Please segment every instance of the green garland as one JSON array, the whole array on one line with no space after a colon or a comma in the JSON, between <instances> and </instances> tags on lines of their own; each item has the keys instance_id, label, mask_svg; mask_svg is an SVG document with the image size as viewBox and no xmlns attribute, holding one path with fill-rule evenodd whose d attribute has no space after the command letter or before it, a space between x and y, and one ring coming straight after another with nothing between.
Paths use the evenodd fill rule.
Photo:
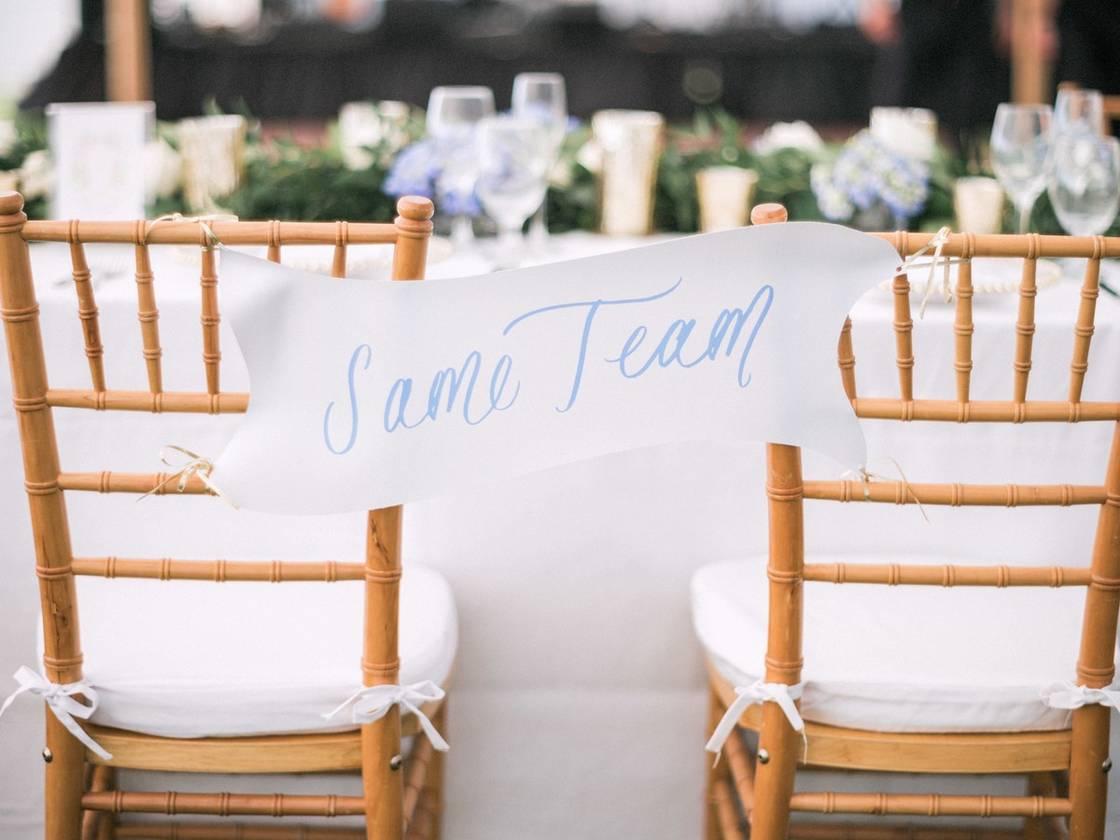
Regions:
<instances>
[{"instance_id":1,"label":"green garland","mask_svg":"<svg viewBox=\"0 0 1120 840\"><path fill-rule=\"evenodd\" d=\"M343 219L388 219L394 215L395 199L381 190L397 149L380 146L370 148L372 164L362 169L348 168L340 151L336 126L332 126L324 145L308 148L288 138L262 140L258 127L249 132L243 184L220 203L241 218L328 221ZM688 233L698 230L697 171L713 165L749 167L758 173L755 201L783 203L792 220L823 220L810 184L810 171L816 163L833 159L842 146L832 143L815 152L787 147L759 155L745 143L741 124L723 111L700 111L690 125L672 127L657 175L654 211L654 226L661 231ZM568 134L546 198L550 230L557 232L597 229L599 196L596 176L581 163L578 154L591 135L587 127L582 125ZM929 197L921 215L910 222L915 230L932 230L953 223L952 193L955 179L969 173L965 160L941 149L930 165ZM16 141L0 155L0 173L19 170L31 153L47 147L46 127L42 115L22 114L15 119ZM1045 193L1033 210L1030 229L1042 233L1063 232ZM181 192L158 199L152 213L189 212ZM46 196L37 196L27 201L28 216L42 218L47 214ZM422 115L418 113L408 126L407 135L414 140L422 135ZM160 136L174 147L174 127L161 125ZM1008 206L1003 229L1015 230L1014 214ZM1120 219L1108 231L1113 235L1120 233Z\"/></svg>"}]
</instances>

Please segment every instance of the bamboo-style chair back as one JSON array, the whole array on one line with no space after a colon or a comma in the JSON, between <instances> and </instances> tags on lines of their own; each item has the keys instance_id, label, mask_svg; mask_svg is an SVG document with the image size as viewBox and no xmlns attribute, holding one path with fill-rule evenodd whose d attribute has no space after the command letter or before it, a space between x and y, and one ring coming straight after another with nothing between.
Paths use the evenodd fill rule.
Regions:
<instances>
[{"instance_id":1,"label":"bamboo-style chair back","mask_svg":"<svg viewBox=\"0 0 1120 840\"><path fill-rule=\"evenodd\" d=\"M941 254L960 260L955 302L953 357L933 363L954 365L956 394L946 399L916 398L914 386L915 359L910 284L905 273L892 280L898 394L893 396L863 395L858 387L850 317L842 326L837 352L841 384L858 418L881 420L1011 424L1109 422L1115 425L1110 453L1101 453L1102 481L1094 485L1047 484L1042 485L933 483L879 480L803 480L800 448L773 444L767 446L767 489L770 519L769 578L769 628L765 681L796 686L802 679L802 589L804 582L942 586L1086 586L1082 639L1076 672L1079 686L1108 687L1113 680L1120 586L1120 402L1082 400L1094 330L1102 258L1120 256L1120 238L1025 235L952 234ZM1099 505L1096 543L1088 566L934 565L805 563L803 505L805 499L841 502L1002 507ZM757 767L753 836L769 840L787 835L789 809L806 811L991 815L992 797L892 797L877 794L793 793L794 770L803 744L775 703L764 703L759 754L770 758ZM1011 389L1005 399L979 401L971 397L973 321L972 257L1022 258ZM1109 707L1093 704L1074 710L1069 798L1010 797L998 813L1031 817L1072 814L1072 837L1102 837L1107 790ZM1038 259L1048 257L1086 259L1076 323L1071 324L1068 391L1064 402L1029 398L1036 305ZM923 250L932 237L929 233L873 234L890 241L904 258ZM755 223L785 222L785 209L778 205L762 205L751 215ZM790 807L762 808L761 803L785 802Z\"/></svg>"},{"instance_id":2,"label":"bamboo-style chair back","mask_svg":"<svg viewBox=\"0 0 1120 840\"><path fill-rule=\"evenodd\" d=\"M361 670L365 686L398 682L397 620L400 567L401 509L397 507L369 512L365 563L211 561L74 556L70 536L64 492L176 495L178 488L165 473L69 472L60 463L53 416L55 409L144 412L245 413L250 395L223 390L216 244L267 246L268 259L278 263L283 247L311 244L334 245L332 276L345 277L348 245L379 243L393 245L392 279L418 280L424 275L433 206L426 198L402 197L394 224L212 221L193 219L123 222L89 221L27 221L19 193L0 193L0 310L7 338L14 406L18 417L35 549L44 637L43 675L52 683L67 684L82 680L82 655L75 576L272 582L358 580L365 581L365 631ZM180 809L197 805L202 813L249 814L368 814L370 836L400 836L402 821L401 773L394 772L402 736L398 706L380 721L361 727L363 766L386 768L384 773L364 773L365 797L285 797L189 794L174 795ZM205 391L165 391L157 289L150 256L152 247L199 245L201 263L199 285ZM120 243L134 245L138 317L148 389L144 391L118 390L106 377L102 333L85 247L86 243ZM90 382L86 389L62 390L50 388L28 248L28 242L67 242ZM47 838L68 837L82 811L164 811L163 794L133 794L83 789L84 748L48 715ZM187 495L210 492L196 473L181 488Z\"/></svg>"}]
</instances>

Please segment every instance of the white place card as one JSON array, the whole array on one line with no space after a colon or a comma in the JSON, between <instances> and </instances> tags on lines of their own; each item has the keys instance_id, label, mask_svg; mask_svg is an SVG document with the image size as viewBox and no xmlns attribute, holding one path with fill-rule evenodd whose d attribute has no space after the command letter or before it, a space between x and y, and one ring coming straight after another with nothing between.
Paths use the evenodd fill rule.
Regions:
<instances>
[{"instance_id":1,"label":"white place card","mask_svg":"<svg viewBox=\"0 0 1120 840\"><path fill-rule=\"evenodd\" d=\"M146 142L154 135L155 111L153 102L135 103L55 103L47 108L50 148L55 170L51 201L52 218L110 219L137 219L145 217L145 182L144 151Z\"/></svg>"}]
</instances>

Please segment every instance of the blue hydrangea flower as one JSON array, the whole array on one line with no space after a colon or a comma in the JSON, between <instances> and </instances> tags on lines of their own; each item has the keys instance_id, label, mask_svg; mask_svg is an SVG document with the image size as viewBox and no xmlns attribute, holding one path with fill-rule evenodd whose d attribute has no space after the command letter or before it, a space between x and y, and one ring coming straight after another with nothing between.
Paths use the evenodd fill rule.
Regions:
<instances>
[{"instance_id":1,"label":"blue hydrangea flower","mask_svg":"<svg viewBox=\"0 0 1120 840\"><path fill-rule=\"evenodd\" d=\"M473 217L481 215L482 209L479 201L473 190L469 191L448 190L439 193L438 205L441 211L450 216L468 216Z\"/></svg>"},{"instance_id":2,"label":"blue hydrangea flower","mask_svg":"<svg viewBox=\"0 0 1120 840\"><path fill-rule=\"evenodd\" d=\"M406 147L395 158L383 184L384 193L395 196L418 195L433 199L435 195L435 183L440 173L440 162L433 144L427 140L420 140Z\"/></svg>"},{"instance_id":3,"label":"blue hydrangea flower","mask_svg":"<svg viewBox=\"0 0 1120 840\"><path fill-rule=\"evenodd\" d=\"M929 171L924 163L892 153L865 129L850 139L830 168L814 169L811 175L811 185L823 215L834 221L847 221L857 209L866 210L881 201L899 219L906 220L918 215L925 206L929 192Z\"/></svg>"}]
</instances>

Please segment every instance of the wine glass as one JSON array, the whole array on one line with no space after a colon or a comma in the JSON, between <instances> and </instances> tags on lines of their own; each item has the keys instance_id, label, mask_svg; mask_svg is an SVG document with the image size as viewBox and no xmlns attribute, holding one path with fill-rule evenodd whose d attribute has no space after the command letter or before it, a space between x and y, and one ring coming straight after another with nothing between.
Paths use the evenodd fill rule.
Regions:
<instances>
[{"instance_id":1,"label":"wine glass","mask_svg":"<svg viewBox=\"0 0 1120 840\"><path fill-rule=\"evenodd\" d=\"M452 217L452 240L461 246L470 242L473 237L470 215L466 210L472 199L478 167L475 133L478 121L495 113L493 92L484 86L442 86L433 89L429 99L426 122L426 132L433 141L441 166L437 187L442 203Z\"/></svg>"},{"instance_id":2,"label":"wine glass","mask_svg":"<svg viewBox=\"0 0 1120 840\"><path fill-rule=\"evenodd\" d=\"M555 165L566 134L568 117L565 81L559 73L519 73L514 80L511 105L512 113L516 116L540 122L545 129L544 133L550 169ZM547 239L547 201L542 201L541 207L534 216L530 228L530 237L542 248Z\"/></svg>"},{"instance_id":3,"label":"wine glass","mask_svg":"<svg viewBox=\"0 0 1120 840\"><path fill-rule=\"evenodd\" d=\"M545 194L549 164L546 130L539 122L509 115L484 118L478 125L479 153L479 173L476 185L476 191L484 209L498 226L499 236L496 257L496 268L512 268L518 265L521 255L521 230L525 222L541 204Z\"/></svg>"},{"instance_id":4,"label":"wine glass","mask_svg":"<svg viewBox=\"0 0 1120 840\"><path fill-rule=\"evenodd\" d=\"M1103 134L1104 114L1103 97L1100 91L1094 90L1062 88L1058 92L1054 112L1054 130L1056 134L1082 131L1094 134Z\"/></svg>"},{"instance_id":5,"label":"wine glass","mask_svg":"<svg viewBox=\"0 0 1120 840\"><path fill-rule=\"evenodd\" d=\"M1019 233L1025 233L1028 225L1031 209L1046 185L1046 169L1051 137L1052 108L1047 105L1023 105L1004 103L998 106L991 134L991 161L994 172L1019 213Z\"/></svg>"},{"instance_id":6,"label":"wine glass","mask_svg":"<svg viewBox=\"0 0 1120 840\"><path fill-rule=\"evenodd\" d=\"M1084 132L1060 135L1054 139L1051 170L1048 177L1047 192L1059 221L1068 233L1079 236L1100 235L1110 227L1120 208L1120 141L1112 137L1104 138Z\"/></svg>"}]
</instances>

